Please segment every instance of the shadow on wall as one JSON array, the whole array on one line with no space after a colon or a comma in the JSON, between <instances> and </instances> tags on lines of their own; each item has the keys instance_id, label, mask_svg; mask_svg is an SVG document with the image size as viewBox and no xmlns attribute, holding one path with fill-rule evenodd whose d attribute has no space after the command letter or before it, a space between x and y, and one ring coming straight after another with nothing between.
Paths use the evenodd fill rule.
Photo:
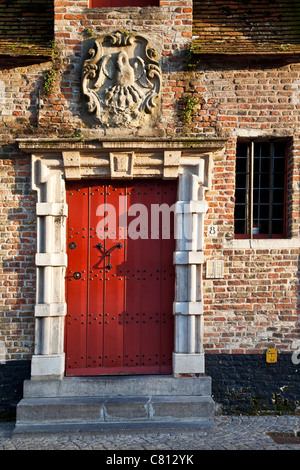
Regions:
<instances>
[{"instance_id":1,"label":"shadow on wall","mask_svg":"<svg viewBox=\"0 0 300 470\"><path fill-rule=\"evenodd\" d=\"M23 397L23 381L30 378L31 362L30 360L21 360L19 361L11 361L3 363L0 363L0 421L11 421L15 420L16 414L16 407L18 403Z\"/></svg>"},{"instance_id":2,"label":"shadow on wall","mask_svg":"<svg viewBox=\"0 0 300 470\"><path fill-rule=\"evenodd\" d=\"M242 355L238 354L206 354L206 373L212 377L212 390L213 398L220 407L222 414L234 415L245 414L257 415L268 414L298 414L300 409L300 362L294 364L292 354L279 354L277 363L267 363L265 354Z\"/></svg>"}]
</instances>

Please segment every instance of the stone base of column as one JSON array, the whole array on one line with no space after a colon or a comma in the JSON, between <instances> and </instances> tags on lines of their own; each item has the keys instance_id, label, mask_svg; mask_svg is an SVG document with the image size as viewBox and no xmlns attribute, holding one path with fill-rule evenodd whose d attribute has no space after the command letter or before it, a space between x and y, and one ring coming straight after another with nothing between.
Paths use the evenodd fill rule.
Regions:
<instances>
[{"instance_id":1,"label":"stone base of column","mask_svg":"<svg viewBox=\"0 0 300 470\"><path fill-rule=\"evenodd\" d=\"M173 353L173 374L203 374L205 371L205 364L204 353L189 354L177 353Z\"/></svg>"},{"instance_id":2,"label":"stone base of column","mask_svg":"<svg viewBox=\"0 0 300 470\"><path fill-rule=\"evenodd\" d=\"M64 376L65 366L65 355L63 352L62 354L50 355L33 355L31 362L31 379L60 379Z\"/></svg>"}]
</instances>

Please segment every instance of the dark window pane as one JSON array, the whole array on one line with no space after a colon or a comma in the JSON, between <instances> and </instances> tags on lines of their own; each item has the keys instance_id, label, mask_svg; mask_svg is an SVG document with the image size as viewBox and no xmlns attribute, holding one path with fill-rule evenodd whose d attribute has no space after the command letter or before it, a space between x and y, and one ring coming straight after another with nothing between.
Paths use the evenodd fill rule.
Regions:
<instances>
[{"instance_id":1,"label":"dark window pane","mask_svg":"<svg viewBox=\"0 0 300 470\"><path fill-rule=\"evenodd\" d=\"M260 173L261 169L261 162L260 158L254 158L254 173Z\"/></svg>"},{"instance_id":2,"label":"dark window pane","mask_svg":"<svg viewBox=\"0 0 300 470\"><path fill-rule=\"evenodd\" d=\"M283 220L278 220L280 221L274 220L273 219L272 226L272 233L275 234L283 234L284 232L284 225Z\"/></svg>"},{"instance_id":3,"label":"dark window pane","mask_svg":"<svg viewBox=\"0 0 300 470\"><path fill-rule=\"evenodd\" d=\"M269 230L268 225L269 227L269 225L268 221L262 220L264 221L260 221L259 228L259 233L262 234L268 234Z\"/></svg>"},{"instance_id":4,"label":"dark window pane","mask_svg":"<svg viewBox=\"0 0 300 470\"><path fill-rule=\"evenodd\" d=\"M259 199L260 193L259 189L255 189L253 192L253 200L254 204L255 204L259 203Z\"/></svg>"},{"instance_id":5,"label":"dark window pane","mask_svg":"<svg viewBox=\"0 0 300 470\"><path fill-rule=\"evenodd\" d=\"M237 157L247 157L248 153L248 143L238 143L237 146Z\"/></svg>"},{"instance_id":6,"label":"dark window pane","mask_svg":"<svg viewBox=\"0 0 300 470\"><path fill-rule=\"evenodd\" d=\"M238 234L246 234L246 226L245 221L241 220L235 220L235 233Z\"/></svg>"},{"instance_id":7,"label":"dark window pane","mask_svg":"<svg viewBox=\"0 0 300 470\"><path fill-rule=\"evenodd\" d=\"M270 177L269 172L265 173L261 173L260 178L260 187L263 188L269 188L270 184Z\"/></svg>"},{"instance_id":8,"label":"dark window pane","mask_svg":"<svg viewBox=\"0 0 300 470\"><path fill-rule=\"evenodd\" d=\"M261 151L261 143L255 143L254 146L254 157L260 157Z\"/></svg>"},{"instance_id":9,"label":"dark window pane","mask_svg":"<svg viewBox=\"0 0 300 470\"><path fill-rule=\"evenodd\" d=\"M260 189L254 189L253 192L253 202L254 204L267 203L269 202L269 189L266 189L262 188Z\"/></svg>"},{"instance_id":10,"label":"dark window pane","mask_svg":"<svg viewBox=\"0 0 300 470\"><path fill-rule=\"evenodd\" d=\"M254 174L253 178L253 182L254 188L259 188L260 186L260 176L259 172L258 172Z\"/></svg>"},{"instance_id":11,"label":"dark window pane","mask_svg":"<svg viewBox=\"0 0 300 470\"><path fill-rule=\"evenodd\" d=\"M276 142L274 145L274 157L285 157L286 149L286 142Z\"/></svg>"},{"instance_id":12,"label":"dark window pane","mask_svg":"<svg viewBox=\"0 0 300 470\"><path fill-rule=\"evenodd\" d=\"M268 174L270 170L270 158L262 158L261 161L260 171L265 173Z\"/></svg>"},{"instance_id":13,"label":"dark window pane","mask_svg":"<svg viewBox=\"0 0 300 470\"><path fill-rule=\"evenodd\" d=\"M246 202L246 191L241 189L237 189L235 193L235 200L237 204L241 204L241 203L245 204Z\"/></svg>"},{"instance_id":14,"label":"dark window pane","mask_svg":"<svg viewBox=\"0 0 300 470\"><path fill-rule=\"evenodd\" d=\"M245 174L237 174L236 177L236 188L241 189L246 189L247 187L247 175Z\"/></svg>"},{"instance_id":15,"label":"dark window pane","mask_svg":"<svg viewBox=\"0 0 300 470\"><path fill-rule=\"evenodd\" d=\"M260 142L254 144L254 157L269 157L270 155L270 144L267 142Z\"/></svg>"},{"instance_id":16,"label":"dark window pane","mask_svg":"<svg viewBox=\"0 0 300 470\"><path fill-rule=\"evenodd\" d=\"M283 219L284 209L284 205L282 204L275 204L273 207L273 219Z\"/></svg>"},{"instance_id":17,"label":"dark window pane","mask_svg":"<svg viewBox=\"0 0 300 470\"><path fill-rule=\"evenodd\" d=\"M268 219L269 215L269 205L261 205L260 208L260 218L263 219Z\"/></svg>"},{"instance_id":18,"label":"dark window pane","mask_svg":"<svg viewBox=\"0 0 300 470\"><path fill-rule=\"evenodd\" d=\"M244 205L236 205L235 208L235 218L238 219L246 219L246 206Z\"/></svg>"},{"instance_id":19,"label":"dark window pane","mask_svg":"<svg viewBox=\"0 0 300 470\"><path fill-rule=\"evenodd\" d=\"M284 190L282 189L274 189L273 192L273 203L283 203L284 199Z\"/></svg>"},{"instance_id":20,"label":"dark window pane","mask_svg":"<svg viewBox=\"0 0 300 470\"><path fill-rule=\"evenodd\" d=\"M276 188L284 188L284 174L282 173L275 173L273 176L273 187Z\"/></svg>"},{"instance_id":21,"label":"dark window pane","mask_svg":"<svg viewBox=\"0 0 300 470\"><path fill-rule=\"evenodd\" d=\"M263 203L268 203L269 201L269 189L261 189L260 192L260 202Z\"/></svg>"},{"instance_id":22,"label":"dark window pane","mask_svg":"<svg viewBox=\"0 0 300 470\"><path fill-rule=\"evenodd\" d=\"M240 158L238 157L236 161L236 171L237 173L241 172L246 173L247 171L247 158Z\"/></svg>"},{"instance_id":23,"label":"dark window pane","mask_svg":"<svg viewBox=\"0 0 300 470\"><path fill-rule=\"evenodd\" d=\"M280 158L275 158L274 161L274 172L281 173L285 174L284 173L285 169L285 163L284 159Z\"/></svg>"}]
</instances>

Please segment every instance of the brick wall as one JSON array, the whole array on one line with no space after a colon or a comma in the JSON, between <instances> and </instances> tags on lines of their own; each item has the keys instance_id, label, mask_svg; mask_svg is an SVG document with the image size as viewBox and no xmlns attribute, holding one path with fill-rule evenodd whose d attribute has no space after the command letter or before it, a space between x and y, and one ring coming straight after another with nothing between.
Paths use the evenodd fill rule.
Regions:
<instances>
[{"instance_id":1,"label":"brick wall","mask_svg":"<svg viewBox=\"0 0 300 470\"><path fill-rule=\"evenodd\" d=\"M264 136L268 137L277 136L287 137L291 142L288 166L288 189L287 193L288 209L288 236L299 237L299 162L299 104L296 104L295 93L298 88L300 66L292 61L284 60L278 63L255 59L248 62L244 60L242 68L237 61L229 60L218 65L211 61L201 63L200 87L198 92L200 104L192 133L202 132L204 125L210 134L222 128L221 132L231 136L228 142L225 158L215 161L211 191L206 194L210 203L205 226L215 225L218 229L218 236L213 239L206 237L205 259L224 259L224 278L214 281L204 279L206 327L205 325L206 351L213 353L260 353L269 347L275 347L282 353L299 346L299 303L297 296L299 289L299 242L290 246L281 242L263 241L260 245L253 243L251 247L234 239L235 148L237 138Z\"/></svg>"},{"instance_id":2,"label":"brick wall","mask_svg":"<svg viewBox=\"0 0 300 470\"><path fill-rule=\"evenodd\" d=\"M44 73L52 67L51 62L30 65L2 62L0 89L1 112L0 117L0 139L4 147L0 157L2 166L1 197L1 249L2 255L1 280L1 337L7 344L7 359L27 359L33 351L33 330L35 226L34 210L35 196L30 189L30 163L28 157L19 153L14 142L15 138L23 136L50 136L67 137L86 127L81 118L80 74L83 54L94 43L91 34L96 36L119 29L146 34L160 49L163 78L163 98L160 128L165 130L168 136L206 137L227 136L229 140L224 154L215 158L212 176L212 186L206 194L209 207L205 223L205 259L224 260L224 277L218 280L204 279L205 348L208 353L262 353L266 347L276 346L280 352L291 352L300 336L298 317L297 293L299 289L299 249L297 245L264 243L250 248L233 240L236 139L240 137L271 136L287 137L292 141L288 172L289 236L299 237L299 174L300 164L299 112L300 66L294 58L269 59L256 57L252 59L202 57L195 66L186 70L185 51L192 37L191 1L164 1L160 8L88 9L86 0L78 2L61 0L55 2L55 39L60 55L55 64L56 77L54 94L43 96ZM190 125L184 124L182 98L188 95L198 98ZM209 237L209 226L214 226L218 229L216 237Z\"/></svg>"},{"instance_id":3,"label":"brick wall","mask_svg":"<svg viewBox=\"0 0 300 470\"><path fill-rule=\"evenodd\" d=\"M87 51L93 45L94 37L119 30L146 35L161 54L161 64L163 72L163 95L164 99L163 108L165 117L161 120L161 128L174 128L168 116L174 117L174 98L176 103L178 98L182 93L182 85L178 84L168 73L181 68L185 49L190 43L192 36L192 4L191 0L183 1L161 1L161 7L147 8L124 8L120 10L111 8L91 9L87 7L89 2L55 1L55 41L61 53L61 62L57 72L57 91L50 97L44 100L39 121L40 126L45 128L47 132L56 132L63 136L73 135L74 129L80 129L84 125L81 120L79 103L81 91L80 75L83 57L87 58ZM175 114L179 105L175 104ZM52 112L56 112L55 120Z\"/></svg>"},{"instance_id":4,"label":"brick wall","mask_svg":"<svg viewBox=\"0 0 300 470\"><path fill-rule=\"evenodd\" d=\"M297 309L297 300L298 282L297 278L299 249L220 249L218 254L215 246L205 252L209 258L225 259L225 272L224 279L212 281L205 279L204 298L206 325L205 325L206 351L214 353L260 353L271 347L276 347L279 352L286 352L291 350L292 344L296 345L295 341L299 339L300 332Z\"/></svg>"},{"instance_id":5,"label":"brick wall","mask_svg":"<svg viewBox=\"0 0 300 470\"><path fill-rule=\"evenodd\" d=\"M29 66L25 63L15 64L13 60L0 59L0 104L1 108L0 119L0 141L7 143L13 143L17 137L39 134L38 124L39 112L39 93L43 88L43 82L44 72L49 68L50 63L31 65Z\"/></svg>"},{"instance_id":6,"label":"brick wall","mask_svg":"<svg viewBox=\"0 0 300 470\"><path fill-rule=\"evenodd\" d=\"M31 170L29 158L25 156L20 156L13 146L3 145L0 157L0 171L1 175L0 192L0 231L1 243L0 252L1 256L0 283L0 341L4 341L6 350L5 359L16 360L30 358L33 351L34 332L33 309L35 298L35 274L34 259L36 247L35 195L31 190L30 180Z\"/></svg>"}]
</instances>

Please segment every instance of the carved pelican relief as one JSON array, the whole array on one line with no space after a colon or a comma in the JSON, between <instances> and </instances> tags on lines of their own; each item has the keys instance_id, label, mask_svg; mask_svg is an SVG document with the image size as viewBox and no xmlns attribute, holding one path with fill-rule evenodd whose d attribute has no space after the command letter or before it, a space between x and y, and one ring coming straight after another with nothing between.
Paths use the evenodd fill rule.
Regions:
<instances>
[{"instance_id":1,"label":"carved pelican relief","mask_svg":"<svg viewBox=\"0 0 300 470\"><path fill-rule=\"evenodd\" d=\"M117 47L107 47L109 54L103 54L105 49L102 44L96 41L96 51L91 52L92 58L85 62L83 77L83 91L87 101L87 108L89 113L93 114L95 121L105 126L140 126L145 120L145 115L152 114L159 98L161 87L161 72L153 49L147 48L148 43L143 37L143 45L145 46L144 57L134 55L136 37L131 36L122 42L121 33L116 33L118 36ZM123 49L119 46L123 44Z\"/></svg>"}]
</instances>

